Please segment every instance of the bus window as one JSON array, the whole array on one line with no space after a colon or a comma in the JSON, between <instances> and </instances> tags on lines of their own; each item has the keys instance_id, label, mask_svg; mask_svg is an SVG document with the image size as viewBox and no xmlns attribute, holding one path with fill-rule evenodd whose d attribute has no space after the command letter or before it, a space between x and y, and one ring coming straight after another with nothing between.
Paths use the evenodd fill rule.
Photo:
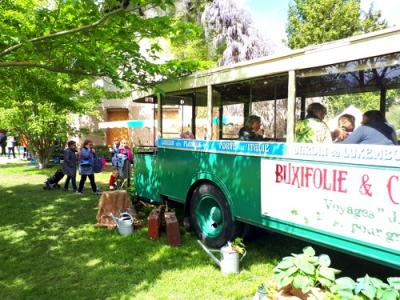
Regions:
<instances>
[{"instance_id":1,"label":"bus window","mask_svg":"<svg viewBox=\"0 0 400 300\"><path fill-rule=\"evenodd\" d=\"M243 127L244 121L244 103L238 104L223 105L222 132L222 139L239 139L239 130Z\"/></svg>"},{"instance_id":2,"label":"bus window","mask_svg":"<svg viewBox=\"0 0 400 300\"><path fill-rule=\"evenodd\" d=\"M286 74L260 78L253 80L240 82L232 84L217 85L213 87L213 132L218 132L212 138L231 139L237 139L240 128L243 127L245 118L250 115L254 114L261 117L266 139L281 141L285 139L286 135L287 99L287 92L288 78Z\"/></svg>"},{"instance_id":3,"label":"bus window","mask_svg":"<svg viewBox=\"0 0 400 300\"><path fill-rule=\"evenodd\" d=\"M206 135L207 121L207 89L205 88L198 89L182 92L169 93L162 97L162 138L181 138L184 136L190 136L199 139L204 139Z\"/></svg>"},{"instance_id":4,"label":"bus window","mask_svg":"<svg viewBox=\"0 0 400 300\"><path fill-rule=\"evenodd\" d=\"M328 109L328 118L336 120L334 122L328 121L328 125L332 131L337 125L337 117L344 113L348 113L353 114L356 118L356 126L360 124L362 113L369 110L379 110L384 113L391 112L387 114L388 120L396 127L400 127L399 119L396 115L396 111L400 111L399 103L400 69L398 63L400 56L398 53L351 61L322 67L303 70L296 73L297 79L297 86L296 91L298 96L305 101L305 106L313 102L319 102L325 105Z\"/></svg>"},{"instance_id":5,"label":"bus window","mask_svg":"<svg viewBox=\"0 0 400 300\"><path fill-rule=\"evenodd\" d=\"M285 139L286 135L287 102L287 92L288 78L286 74L284 75L266 77L253 81L252 86L252 107L251 114L257 115L261 117L264 128L264 136L268 139L281 141Z\"/></svg>"},{"instance_id":6,"label":"bus window","mask_svg":"<svg viewBox=\"0 0 400 300\"><path fill-rule=\"evenodd\" d=\"M195 131L195 135L196 139L206 139L207 125L207 107L206 105L204 106L196 106L196 118Z\"/></svg>"},{"instance_id":7,"label":"bus window","mask_svg":"<svg viewBox=\"0 0 400 300\"><path fill-rule=\"evenodd\" d=\"M240 127L243 127L245 117L249 110L250 96L250 82L248 81L231 84L218 85L213 87L213 139L238 139Z\"/></svg>"},{"instance_id":8,"label":"bus window","mask_svg":"<svg viewBox=\"0 0 400 300\"><path fill-rule=\"evenodd\" d=\"M146 147L151 146L155 146L156 135L157 129L157 112L156 101L157 101L155 96L150 96L143 98L141 103L134 103L135 108L132 114L132 119L137 120L143 120L143 126L133 124L132 128L129 129L129 133L130 139L134 141L135 146L139 147L143 146Z\"/></svg>"}]
</instances>

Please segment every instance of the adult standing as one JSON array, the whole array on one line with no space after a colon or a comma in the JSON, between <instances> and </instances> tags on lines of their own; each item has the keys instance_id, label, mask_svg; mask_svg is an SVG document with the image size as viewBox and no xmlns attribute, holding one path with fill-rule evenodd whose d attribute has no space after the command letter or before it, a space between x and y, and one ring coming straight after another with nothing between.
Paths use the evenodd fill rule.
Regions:
<instances>
[{"instance_id":1,"label":"adult standing","mask_svg":"<svg viewBox=\"0 0 400 300\"><path fill-rule=\"evenodd\" d=\"M365 144L388 145L397 145L396 133L393 127L388 124L384 116L380 111L376 110L371 110L364 113L361 125L350 135L341 143L346 144Z\"/></svg>"},{"instance_id":2,"label":"adult standing","mask_svg":"<svg viewBox=\"0 0 400 300\"><path fill-rule=\"evenodd\" d=\"M75 193L77 190L76 182L77 162L77 151L76 142L72 140L68 142L67 147L64 151L64 155L63 166L62 168L63 172L67 177L64 186L64 191L68 191L69 183L71 181L72 188Z\"/></svg>"},{"instance_id":3,"label":"adult standing","mask_svg":"<svg viewBox=\"0 0 400 300\"><path fill-rule=\"evenodd\" d=\"M10 160L11 153L13 154L13 158L16 158L15 153L15 148L16 142L14 136L8 136L7 139L7 144L6 144L8 152L8 157Z\"/></svg>"},{"instance_id":4,"label":"adult standing","mask_svg":"<svg viewBox=\"0 0 400 300\"><path fill-rule=\"evenodd\" d=\"M126 168L126 173L128 180L128 187L130 186L132 170L133 156L133 154L131 148L129 147L127 142L126 139L122 139L121 142L121 146L120 153L124 153L125 154L127 159Z\"/></svg>"},{"instance_id":5,"label":"adult standing","mask_svg":"<svg viewBox=\"0 0 400 300\"><path fill-rule=\"evenodd\" d=\"M6 148L7 140L7 136L5 132L0 132L0 142L1 152L1 156L6 156Z\"/></svg>"},{"instance_id":6,"label":"adult standing","mask_svg":"<svg viewBox=\"0 0 400 300\"><path fill-rule=\"evenodd\" d=\"M93 142L89 139L85 140L81 149L79 153L80 174L81 176L77 193L83 194L83 188L87 178L89 178L92 190L94 193L98 194L101 192L97 188L95 181L94 171L93 166L95 154L95 150L93 148Z\"/></svg>"},{"instance_id":7,"label":"adult standing","mask_svg":"<svg viewBox=\"0 0 400 300\"><path fill-rule=\"evenodd\" d=\"M318 143L316 144L325 143L332 143L332 138L331 133L326 123L323 121L327 113L326 107L319 103L311 103L307 108L307 114L304 120L300 120L296 125L295 138L296 142L305 143Z\"/></svg>"},{"instance_id":8,"label":"adult standing","mask_svg":"<svg viewBox=\"0 0 400 300\"><path fill-rule=\"evenodd\" d=\"M119 154L120 144L120 142L118 138L114 138L113 143L112 149L111 150L112 164L115 168L116 167L117 161L117 154Z\"/></svg>"}]
</instances>

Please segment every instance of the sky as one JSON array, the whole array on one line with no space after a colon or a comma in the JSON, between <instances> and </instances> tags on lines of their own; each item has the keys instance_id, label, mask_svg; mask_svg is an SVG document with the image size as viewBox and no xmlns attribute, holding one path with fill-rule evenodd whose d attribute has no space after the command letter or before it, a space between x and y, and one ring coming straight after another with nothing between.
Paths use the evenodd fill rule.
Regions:
<instances>
[{"instance_id":1,"label":"sky","mask_svg":"<svg viewBox=\"0 0 400 300\"><path fill-rule=\"evenodd\" d=\"M277 51L285 47L281 40L286 38L285 30L288 7L290 0L236 0L239 2L247 9L250 11L254 23L258 29L276 45ZM387 20L389 26L400 26L400 19L399 15L400 9L400 0L361 0L361 8L367 11L372 1L375 9L381 9L382 17Z\"/></svg>"}]
</instances>

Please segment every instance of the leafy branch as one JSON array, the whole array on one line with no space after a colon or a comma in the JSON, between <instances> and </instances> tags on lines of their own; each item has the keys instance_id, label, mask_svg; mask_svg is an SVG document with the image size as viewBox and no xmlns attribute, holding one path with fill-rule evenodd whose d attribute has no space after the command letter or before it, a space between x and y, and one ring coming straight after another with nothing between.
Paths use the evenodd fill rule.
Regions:
<instances>
[{"instance_id":1,"label":"leafy branch","mask_svg":"<svg viewBox=\"0 0 400 300\"><path fill-rule=\"evenodd\" d=\"M37 43L46 40L57 38L63 36L70 35L79 32L83 31L87 31L96 27L98 27L107 21L111 17L123 13L125 13L139 9L137 8L129 8L125 9L121 7L110 12L106 14L97 21L90 24L75 28L58 32L53 33L46 35L30 39L28 42L33 43ZM5 56L14 51L24 46L24 43L20 43L7 48L0 52L0 57Z\"/></svg>"}]
</instances>

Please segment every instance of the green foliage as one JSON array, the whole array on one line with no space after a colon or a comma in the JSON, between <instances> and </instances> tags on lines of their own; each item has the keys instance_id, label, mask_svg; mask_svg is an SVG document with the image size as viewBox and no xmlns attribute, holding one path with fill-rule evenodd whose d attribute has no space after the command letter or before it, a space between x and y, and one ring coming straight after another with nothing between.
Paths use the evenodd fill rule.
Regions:
<instances>
[{"instance_id":1,"label":"green foliage","mask_svg":"<svg viewBox=\"0 0 400 300\"><path fill-rule=\"evenodd\" d=\"M328 96L326 103L328 110L328 117L331 118L342 112L346 108L351 105L357 107L360 111L365 112L369 110L379 110L380 96L380 92L365 92L367 93L349 94L334 96ZM400 113L398 104L400 103L400 90L396 89L396 90L387 90L386 100L387 118L390 123L396 127L394 128L400 128Z\"/></svg>"},{"instance_id":2,"label":"green foliage","mask_svg":"<svg viewBox=\"0 0 400 300\"><path fill-rule=\"evenodd\" d=\"M261 277L271 275L272 264L282 251L293 250L297 248L300 242L283 236L276 236L273 243L267 238L259 239L249 245L251 255L243 260L240 274L233 276L223 276L219 268L211 263L206 253L200 249L195 236L182 230L181 235L182 247L169 247L165 231L158 242L147 238L147 226L136 230L130 237L122 237L114 230L95 227L99 198L90 191L90 186L87 181L83 196L60 190L45 191L41 188L46 178L55 173L55 168L41 170L23 163L0 165L0 281L2 286L0 290L0 299L55 299L59 300L82 299L133 299L137 300L154 299L250 299ZM103 191L107 189L111 169L108 165L106 172L95 174L96 182ZM146 206L137 211L144 221L147 217Z\"/></svg>"},{"instance_id":3,"label":"green foliage","mask_svg":"<svg viewBox=\"0 0 400 300\"><path fill-rule=\"evenodd\" d=\"M371 277L367 275L354 281L352 278L348 277L335 278L340 271L330 267L331 261L328 255L323 254L317 257L312 247L305 247L302 254L292 254L292 256L284 257L274 269L274 277L278 290L290 285L300 290L305 294L309 293L313 287L319 287L326 292L325 299L334 300L361 300L365 299L372 300L396 300L400 299L400 277L389 277L386 283L379 279Z\"/></svg>"},{"instance_id":4,"label":"green foliage","mask_svg":"<svg viewBox=\"0 0 400 300\"><path fill-rule=\"evenodd\" d=\"M380 12L374 12L372 5L367 13L362 14L360 7L360 0L295 0L289 7L288 16L288 22L286 30L288 39L288 44L290 48L302 48L312 44L318 44L348 37L360 33L373 31L387 27L386 22L380 19Z\"/></svg>"},{"instance_id":5,"label":"green foliage","mask_svg":"<svg viewBox=\"0 0 400 300\"><path fill-rule=\"evenodd\" d=\"M400 292L399 294L400 289L396 289L395 286L385 283L381 280L376 278L370 277L367 275L361 278L358 278L355 286L354 291L356 295L362 295L363 298L371 300L395 300L400 298ZM391 278L391 282L399 282L400 278Z\"/></svg>"},{"instance_id":6,"label":"green foliage","mask_svg":"<svg viewBox=\"0 0 400 300\"><path fill-rule=\"evenodd\" d=\"M205 42L203 30L199 25L193 22L184 22L180 20L175 21L175 26L180 29L181 34L175 36L177 37L170 39L171 43L170 47L172 52L177 59L189 61L190 60L195 60L198 64L198 69L202 70L211 68L216 66L216 61L209 58L208 51L208 47L206 42Z\"/></svg>"},{"instance_id":7,"label":"green foliage","mask_svg":"<svg viewBox=\"0 0 400 300\"><path fill-rule=\"evenodd\" d=\"M393 125L396 129L400 129L400 104L399 106L400 99L399 90L397 90L396 100L393 106L389 108L389 110L386 115L386 117L389 123Z\"/></svg>"},{"instance_id":8,"label":"green foliage","mask_svg":"<svg viewBox=\"0 0 400 300\"><path fill-rule=\"evenodd\" d=\"M54 139L59 138L65 140L65 136L68 126L68 117L64 114L59 114L54 104L48 103L36 103L30 100L18 103L18 107L16 102L12 108L0 108L0 113L3 118L1 123L3 127L17 133L17 135L26 137L29 143L28 148L39 157L40 167L46 167L53 151L54 151Z\"/></svg>"},{"instance_id":9,"label":"green foliage","mask_svg":"<svg viewBox=\"0 0 400 300\"><path fill-rule=\"evenodd\" d=\"M381 19L382 15L381 16L381 11L375 11L374 9L373 2L372 2L367 12L362 12L361 21L361 32L364 33L372 32L378 30L386 28L388 26L386 20Z\"/></svg>"},{"instance_id":10,"label":"green foliage","mask_svg":"<svg viewBox=\"0 0 400 300\"><path fill-rule=\"evenodd\" d=\"M3 117L0 120L0 127L10 130L20 137L24 136L28 140L29 148L38 158L40 167L46 167L54 149L54 140L60 140L65 141L67 133L73 129L70 126L70 113L85 113L94 112L96 104L100 101L103 94L101 89L92 86L91 80L76 80L65 74L47 73L41 70L17 70L14 72L10 72L10 76L4 79L11 85L19 85L8 94L5 94L4 90L0 92L0 96L4 99L0 103L0 112Z\"/></svg>"},{"instance_id":11,"label":"green foliage","mask_svg":"<svg viewBox=\"0 0 400 300\"><path fill-rule=\"evenodd\" d=\"M292 254L292 256L284 257L280 263L274 268L274 277L277 283L278 288L282 288L288 285L290 285L301 290L305 294L309 292L314 287L328 287L332 286L335 280L335 275L340 271L329 267L331 262L329 257L326 255L315 256L315 250L311 247L305 247L302 254Z\"/></svg>"},{"instance_id":12,"label":"green foliage","mask_svg":"<svg viewBox=\"0 0 400 300\"><path fill-rule=\"evenodd\" d=\"M239 237L236 237L232 243L231 241L231 245L234 250L238 253L240 254L244 254L245 252L245 246L243 242L243 239Z\"/></svg>"},{"instance_id":13,"label":"green foliage","mask_svg":"<svg viewBox=\"0 0 400 300\"><path fill-rule=\"evenodd\" d=\"M188 1L184 1L184 8L182 11L178 11L177 16L178 20L187 24L189 30L183 38L182 40L171 39L171 49L173 53L178 58L198 59L201 63L201 69L208 69L216 66L218 61L222 58L222 54L226 47L226 44L220 46L218 50L214 51L210 48L211 39L206 38L204 30L204 24L202 24L202 18L205 8L213 1L207 0L192 0Z\"/></svg>"},{"instance_id":14,"label":"green foliage","mask_svg":"<svg viewBox=\"0 0 400 300\"><path fill-rule=\"evenodd\" d=\"M379 109L379 101L380 97L379 92L369 92L371 93L352 94L348 94L336 96L331 96L327 97L326 105L327 105L329 116L330 118L335 116L340 113L346 108L351 105L355 106L363 112L370 110L374 110Z\"/></svg>"},{"instance_id":15,"label":"green foliage","mask_svg":"<svg viewBox=\"0 0 400 300\"><path fill-rule=\"evenodd\" d=\"M108 146L100 145L95 145L94 147L96 154L98 157L102 157L110 159L111 157L111 155Z\"/></svg>"},{"instance_id":16,"label":"green foliage","mask_svg":"<svg viewBox=\"0 0 400 300\"><path fill-rule=\"evenodd\" d=\"M111 0L66 0L62 1L42 0L16 0L14 1L0 1L0 69L5 68L12 71L17 68L41 69L52 72L69 74L74 76L105 77L111 78L114 84L121 86L123 81L138 86L147 86L152 82L166 77L167 73L184 74L195 65L192 61L187 65L183 62L156 63L160 48L157 42L157 38L171 38L183 33L175 27L170 17L162 13L175 3L171 0L155 0L131 1L131 5L125 8L120 7L119 1ZM146 48L142 47L143 41L148 41L150 45ZM158 14L154 15L154 9L158 9Z\"/></svg>"},{"instance_id":17,"label":"green foliage","mask_svg":"<svg viewBox=\"0 0 400 300\"><path fill-rule=\"evenodd\" d=\"M312 137L314 136L314 132L309 124L310 120L309 119L305 119L300 121L296 124L295 134L296 142L301 143L312 143Z\"/></svg>"}]
</instances>

